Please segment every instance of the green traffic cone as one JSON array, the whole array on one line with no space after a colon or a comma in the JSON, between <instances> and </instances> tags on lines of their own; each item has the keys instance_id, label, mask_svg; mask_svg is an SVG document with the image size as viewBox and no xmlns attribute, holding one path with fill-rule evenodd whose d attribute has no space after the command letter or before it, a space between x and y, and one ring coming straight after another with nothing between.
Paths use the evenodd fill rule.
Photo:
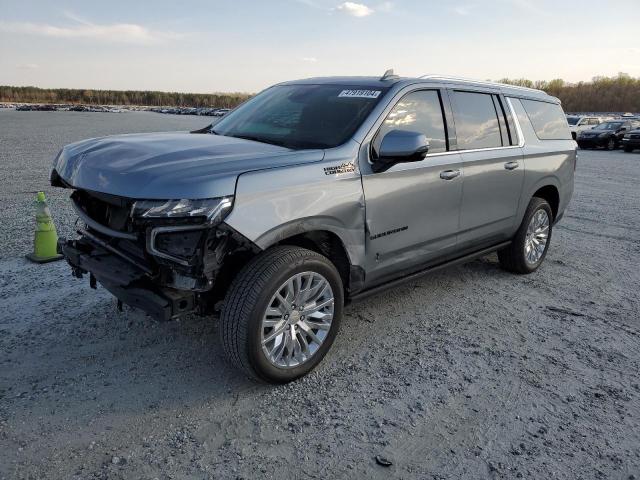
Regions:
<instances>
[{"instance_id":1,"label":"green traffic cone","mask_svg":"<svg viewBox=\"0 0 640 480\"><path fill-rule=\"evenodd\" d=\"M58 236L48 207L46 201L44 192L38 192L36 203L36 222L37 224L34 239L34 249L33 253L26 255L26 258L37 263L44 263L54 261L64 257L57 252L57 246Z\"/></svg>"}]
</instances>

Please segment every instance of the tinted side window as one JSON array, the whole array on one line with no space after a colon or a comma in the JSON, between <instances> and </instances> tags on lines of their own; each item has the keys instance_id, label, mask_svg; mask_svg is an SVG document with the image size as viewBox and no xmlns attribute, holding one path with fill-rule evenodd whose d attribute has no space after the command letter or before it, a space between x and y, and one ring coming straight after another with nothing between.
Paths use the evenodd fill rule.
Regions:
<instances>
[{"instance_id":1,"label":"tinted side window","mask_svg":"<svg viewBox=\"0 0 640 480\"><path fill-rule=\"evenodd\" d=\"M447 151L445 126L439 92L434 90L425 90L410 93L404 96L393 108L384 121L373 143L374 151L377 152L383 137L391 130L403 130L424 133L430 143L429 154Z\"/></svg>"},{"instance_id":2,"label":"tinted side window","mask_svg":"<svg viewBox=\"0 0 640 480\"><path fill-rule=\"evenodd\" d=\"M502 146L501 132L496 111L491 94L454 91L453 96L453 111L456 130L458 148L462 150L497 147Z\"/></svg>"},{"instance_id":3,"label":"tinted side window","mask_svg":"<svg viewBox=\"0 0 640 480\"><path fill-rule=\"evenodd\" d=\"M522 99L521 101L534 128L537 137L542 140L552 140L556 139L561 140L568 140L572 139L564 113L560 105L539 101Z\"/></svg>"}]
</instances>

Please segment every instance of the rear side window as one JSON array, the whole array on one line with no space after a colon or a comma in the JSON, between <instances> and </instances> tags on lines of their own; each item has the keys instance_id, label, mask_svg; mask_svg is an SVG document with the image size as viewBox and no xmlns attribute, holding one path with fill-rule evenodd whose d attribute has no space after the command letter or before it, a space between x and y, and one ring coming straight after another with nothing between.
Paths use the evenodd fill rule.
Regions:
<instances>
[{"instance_id":1,"label":"rear side window","mask_svg":"<svg viewBox=\"0 0 640 480\"><path fill-rule=\"evenodd\" d=\"M458 149L465 150L498 147L503 146L501 131L496 108L491 94L455 91L452 94L452 103L456 132Z\"/></svg>"},{"instance_id":2,"label":"rear side window","mask_svg":"<svg viewBox=\"0 0 640 480\"><path fill-rule=\"evenodd\" d=\"M378 133L373 143L374 150L377 154L382 139L390 130L402 130L423 133L430 143L429 154L447 151L446 133L441 102L439 92L434 90L422 90L409 93L400 99L387 116Z\"/></svg>"},{"instance_id":3,"label":"rear side window","mask_svg":"<svg viewBox=\"0 0 640 480\"><path fill-rule=\"evenodd\" d=\"M560 105L556 104L539 101L522 99L521 102L532 124L537 137L542 140L571 140L572 136L569 130L566 118Z\"/></svg>"}]
</instances>

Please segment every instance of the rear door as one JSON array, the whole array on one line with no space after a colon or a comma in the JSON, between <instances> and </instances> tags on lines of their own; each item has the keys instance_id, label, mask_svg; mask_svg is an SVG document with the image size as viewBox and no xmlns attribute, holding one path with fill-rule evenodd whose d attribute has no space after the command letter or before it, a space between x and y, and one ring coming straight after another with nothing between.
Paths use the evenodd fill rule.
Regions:
<instances>
[{"instance_id":1,"label":"rear door","mask_svg":"<svg viewBox=\"0 0 640 480\"><path fill-rule=\"evenodd\" d=\"M504 98L499 94L483 91L449 90L451 101L457 141L457 147L462 159L465 175L460 216L460 228L458 242L461 249L474 246L488 245L509 238L513 232L524 179L524 166L522 150L518 144L518 137L510 111Z\"/></svg>"},{"instance_id":2,"label":"rear door","mask_svg":"<svg viewBox=\"0 0 640 480\"><path fill-rule=\"evenodd\" d=\"M367 235L366 240L367 262L367 283L372 284L419 266L454 249L456 245L462 190L463 170L459 154L450 150L447 119L451 117L450 108L446 99L446 91L437 89L423 89L410 92L401 97L385 115L382 123L369 144L363 142L363 148L366 152L366 161L361 162L362 179L366 202ZM396 164L384 172L372 173L369 161L375 156L384 135L392 130L404 130L424 133L430 142L429 153L423 161Z\"/></svg>"}]
</instances>

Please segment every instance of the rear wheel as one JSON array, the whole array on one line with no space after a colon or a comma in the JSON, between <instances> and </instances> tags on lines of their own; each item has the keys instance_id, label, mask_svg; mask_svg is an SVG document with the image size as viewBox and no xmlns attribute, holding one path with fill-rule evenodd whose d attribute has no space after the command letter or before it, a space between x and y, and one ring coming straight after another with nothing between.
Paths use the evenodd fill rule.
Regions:
<instances>
[{"instance_id":1,"label":"rear wheel","mask_svg":"<svg viewBox=\"0 0 640 480\"><path fill-rule=\"evenodd\" d=\"M526 211L522 222L511 244L498 252L499 262L504 269L515 273L524 274L531 273L538 269L546 256L552 234L553 212L548 202L542 198L534 197L529 204Z\"/></svg>"},{"instance_id":2,"label":"rear wheel","mask_svg":"<svg viewBox=\"0 0 640 480\"><path fill-rule=\"evenodd\" d=\"M262 253L245 266L233 281L226 298L221 314L222 345L230 362L253 378L272 383L286 383L307 374L320 362L329 349L338 331L343 309L343 286L340 276L335 267L326 257L306 249L290 246L280 246Z\"/></svg>"}]
</instances>

